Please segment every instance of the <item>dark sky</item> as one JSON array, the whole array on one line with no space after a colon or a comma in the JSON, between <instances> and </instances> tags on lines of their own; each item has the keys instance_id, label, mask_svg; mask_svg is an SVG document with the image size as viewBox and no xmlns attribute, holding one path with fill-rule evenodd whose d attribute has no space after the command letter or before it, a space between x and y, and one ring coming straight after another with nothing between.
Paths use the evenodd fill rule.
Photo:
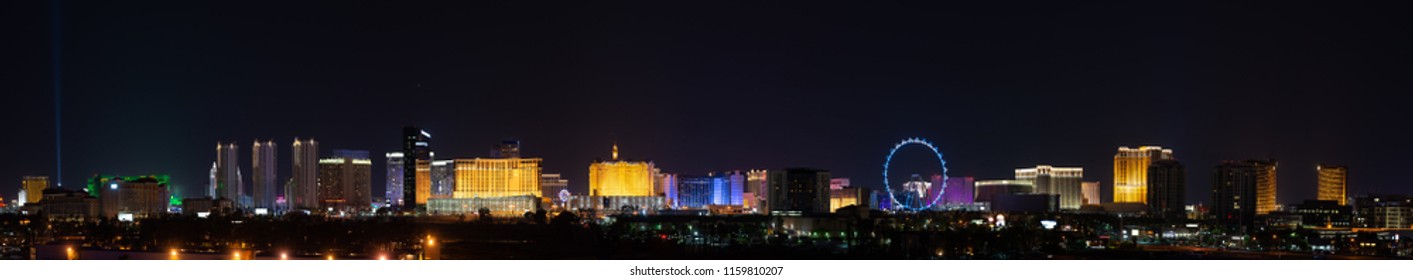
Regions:
<instances>
[{"instance_id":1,"label":"dark sky","mask_svg":"<svg viewBox=\"0 0 1413 280\"><path fill-rule=\"evenodd\" d=\"M23 175L54 175L54 53L59 50L62 104L63 181L75 188L90 175L167 173L188 194L205 186L216 141L239 141L247 176L252 140L275 138L280 144L280 178L289 176L289 144L296 136L318 138L325 155L335 148L371 150L375 155L397 149L400 126L417 123L431 132L440 158L485 156L490 145L506 137L523 140L525 155L543 157L546 173L564 173L575 190L586 189L587 165L617 141L624 157L654 160L665 172L697 174L718 170L804 166L828 169L858 185L879 187L882 160L893 143L908 136L930 138L944 150L952 177L1010 178L1014 168L1045 164L1086 167L1086 179L1102 181L1106 201L1112 191L1112 157L1118 146L1160 145L1172 148L1188 168L1188 202L1208 201L1211 168L1223 159L1274 158L1280 161L1279 201L1287 204L1314 197L1314 166L1321 161L1351 166L1351 193L1413 193L1406 178L1413 169L1408 96L1413 90L1413 22L1409 7L1344 1L1317 3L1089 3L839 4L765 1L673 3L405 3L401 1L344 1L315 4L179 1L168 3L67 0L58 11L44 1L6 1L0 9L0 89L3 93L4 159L0 165L0 196L12 199ZM908 149L893 176L936 172L921 149ZM375 157L374 192L381 195L383 158Z\"/></svg>"}]
</instances>

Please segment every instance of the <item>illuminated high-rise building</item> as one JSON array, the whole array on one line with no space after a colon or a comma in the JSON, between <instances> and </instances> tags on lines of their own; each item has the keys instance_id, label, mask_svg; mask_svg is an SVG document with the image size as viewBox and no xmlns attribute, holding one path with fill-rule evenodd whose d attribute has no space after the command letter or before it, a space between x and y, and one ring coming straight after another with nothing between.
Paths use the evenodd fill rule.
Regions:
<instances>
[{"instance_id":1,"label":"illuminated high-rise building","mask_svg":"<svg viewBox=\"0 0 1413 280\"><path fill-rule=\"evenodd\" d=\"M808 215L829 213L830 194L829 190L830 172L824 170L801 168L790 168L788 169L768 171L767 180L767 190L769 213L773 215L782 215L789 216Z\"/></svg>"},{"instance_id":2,"label":"illuminated high-rise building","mask_svg":"<svg viewBox=\"0 0 1413 280\"><path fill-rule=\"evenodd\" d=\"M99 198L102 218L118 218L121 214L126 215L130 213L132 218L143 218L162 214L166 212L169 203L167 177L146 176L147 177L115 177L106 181L106 187L101 187L101 194Z\"/></svg>"},{"instance_id":3,"label":"illuminated high-rise building","mask_svg":"<svg viewBox=\"0 0 1413 280\"><path fill-rule=\"evenodd\" d=\"M1348 170L1347 166L1339 165L1326 165L1322 164L1317 166L1318 187L1317 200L1337 201L1342 206L1347 205L1347 186Z\"/></svg>"},{"instance_id":4,"label":"illuminated high-rise building","mask_svg":"<svg viewBox=\"0 0 1413 280\"><path fill-rule=\"evenodd\" d=\"M1082 194L1082 204L1087 205L1098 205L1102 203L1100 196L1100 182L1096 181L1091 181L1087 182L1081 182Z\"/></svg>"},{"instance_id":5,"label":"illuminated high-rise building","mask_svg":"<svg viewBox=\"0 0 1413 280\"><path fill-rule=\"evenodd\" d=\"M1016 180L1031 182L1036 193L1054 195L1058 196L1060 210L1078 210L1083 203L1082 190L1083 168L1075 167L1054 167L1047 165L1040 165L1034 168L1015 169Z\"/></svg>"},{"instance_id":6,"label":"illuminated high-rise building","mask_svg":"<svg viewBox=\"0 0 1413 280\"><path fill-rule=\"evenodd\" d=\"M846 186L842 186L838 189L833 189L829 190L830 194L829 212L834 212L841 208L849 206L861 206L867 197L865 194L864 189L860 188Z\"/></svg>"},{"instance_id":7,"label":"illuminated high-rise building","mask_svg":"<svg viewBox=\"0 0 1413 280\"><path fill-rule=\"evenodd\" d=\"M974 193L975 189L975 179L972 177L959 176L961 177L947 177L944 186L944 195L942 201L938 203L945 206L961 206L973 204L975 197ZM933 176L935 178L941 176Z\"/></svg>"},{"instance_id":8,"label":"illuminated high-rise building","mask_svg":"<svg viewBox=\"0 0 1413 280\"><path fill-rule=\"evenodd\" d=\"M225 198L237 201L244 195L243 188L243 182L238 162L238 146L234 143L226 144L218 143L216 148L217 152L217 183L216 188L217 198ZM242 207L247 205L241 205Z\"/></svg>"},{"instance_id":9,"label":"illuminated high-rise building","mask_svg":"<svg viewBox=\"0 0 1413 280\"><path fill-rule=\"evenodd\" d=\"M430 162L433 158L433 151L430 145L431 134L415 126L405 126L403 130L402 138L404 161L403 182L404 190L403 197L404 211L420 209L424 209L430 188ZM425 172L419 172L425 161L427 166ZM425 182L423 185L418 182Z\"/></svg>"},{"instance_id":10,"label":"illuminated high-rise building","mask_svg":"<svg viewBox=\"0 0 1413 280\"><path fill-rule=\"evenodd\" d=\"M21 206L26 203L34 203L41 202L43 198L43 191L50 188L50 179L46 176L24 176L22 179L22 186L21 190L23 194L18 198Z\"/></svg>"},{"instance_id":11,"label":"illuminated high-rise building","mask_svg":"<svg viewBox=\"0 0 1413 280\"><path fill-rule=\"evenodd\" d=\"M400 152L390 152L385 154L387 162L386 171L385 199L387 198L389 204L395 207L403 205L403 201L404 159L404 155Z\"/></svg>"},{"instance_id":12,"label":"illuminated high-rise building","mask_svg":"<svg viewBox=\"0 0 1413 280\"><path fill-rule=\"evenodd\" d=\"M1149 164L1147 190L1147 202L1151 215L1168 219L1181 219L1186 216L1185 205L1186 196L1185 177L1185 170L1183 165L1175 160L1166 159L1164 160L1156 160Z\"/></svg>"},{"instance_id":13,"label":"illuminated high-rise building","mask_svg":"<svg viewBox=\"0 0 1413 280\"><path fill-rule=\"evenodd\" d=\"M531 158L511 157L509 158L486 158L456 159L451 164L455 169L455 187L451 198L442 198L436 197L427 199L427 212L433 214L445 214L474 213L483 208L491 211L492 215L516 215L542 208L544 190L541 186L547 178L541 175L541 158ZM419 160L418 172L429 172L430 166L425 160ZM418 182L428 181L419 176ZM567 187L567 181L562 181L564 187ZM552 183L559 184L560 179Z\"/></svg>"},{"instance_id":14,"label":"illuminated high-rise building","mask_svg":"<svg viewBox=\"0 0 1413 280\"><path fill-rule=\"evenodd\" d=\"M1211 213L1218 223L1225 226L1234 227L1238 226L1249 227L1253 226L1257 208L1258 165L1248 161L1226 161L1216 167L1213 172Z\"/></svg>"},{"instance_id":15,"label":"illuminated high-rise building","mask_svg":"<svg viewBox=\"0 0 1413 280\"><path fill-rule=\"evenodd\" d=\"M508 140L510 139L502 141L491 148L491 157L498 158L515 158L521 156L521 143L517 140Z\"/></svg>"},{"instance_id":16,"label":"illuminated high-rise building","mask_svg":"<svg viewBox=\"0 0 1413 280\"><path fill-rule=\"evenodd\" d=\"M568 180L563 178L560 174L541 174L540 181L541 194L540 197L553 199L558 201L561 191L567 191L569 184Z\"/></svg>"},{"instance_id":17,"label":"illuminated high-rise building","mask_svg":"<svg viewBox=\"0 0 1413 280\"><path fill-rule=\"evenodd\" d=\"M590 196L602 197L615 196L656 196L654 189L657 169L652 161L631 161L619 159L617 145L613 146L613 158L609 161L596 161L589 166L589 174Z\"/></svg>"},{"instance_id":18,"label":"illuminated high-rise building","mask_svg":"<svg viewBox=\"0 0 1413 280\"><path fill-rule=\"evenodd\" d=\"M257 140L252 145L253 149L252 182L253 180L252 197L253 204L252 207L257 208L274 209L278 186L277 169L277 147L274 141L270 141L262 142Z\"/></svg>"},{"instance_id":19,"label":"illuminated high-rise building","mask_svg":"<svg viewBox=\"0 0 1413 280\"><path fill-rule=\"evenodd\" d=\"M412 200L418 202L413 205L425 205L427 201L431 198L431 186L432 182L431 177L431 166L432 160L428 160L416 159L414 165L415 171L414 175L415 183L408 189L412 189L414 193Z\"/></svg>"},{"instance_id":20,"label":"illuminated high-rise building","mask_svg":"<svg viewBox=\"0 0 1413 280\"><path fill-rule=\"evenodd\" d=\"M742 172L737 170L725 172L718 176L714 176L713 191L713 205L730 205L737 206L742 205L743 201L742 199L747 176Z\"/></svg>"},{"instance_id":21,"label":"illuminated high-rise building","mask_svg":"<svg viewBox=\"0 0 1413 280\"><path fill-rule=\"evenodd\" d=\"M1114 202L1125 203L1146 203L1147 195L1147 169L1153 160L1173 159L1173 150L1155 146L1143 146L1136 149L1121 146L1114 158Z\"/></svg>"},{"instance_id":22,"label":"illuminated high-rise building","mask_svg":"<svg viewBox=\"0 0 1413 280\"><path fill-rule=\"evenodd\" d=\"M458 159L454 160L455 174L455 186L453 194L453 198L491 198L521 196L529 196L538 197L542 195L541 182L541 158L516 158L486 158Z\"/></svg>"},{"instance_id":23,"label":"illuminated high-rise building","mask_svg":"<svg viewBox=\"0 0 1413 280\"><path fill-rule=\"evenodd\" d=\"M318 160L319 171L317 194L321 209L330 209L349 211L363 211L371 208L371 172L372 164L367 151L345 150L333 150L333 157Z\"/></svg>"},{"instance_id":24,"label":"illuminated high-rise building","mask_svg":"<svg viewBox=\"0 0 1413 280\"><path fill-rule=\"evenodd\" d=\"M318 144L314 139L302 140L296 138L292 145L292 163L291 184L287 184L285 191L285 198L291 210L296 209L318 209L321 203L317 193L319 180L318 151Z\"/></svg>"},{"instance_id":25,"label":"illuminated high-rise building","mask_svg":"<svg viewBox=\"0 0 1413 280\"><path fill-rule=\"evenodd\" d=\"M435 198L448 198L452 197L455 186L455 164L453 160L432 160L430 170L430 197Z\"/></svg>"},{"instance_id":26,"label":"illuminated high-rise building","mask_svg":"<svg viewBox=\"0 0 1413 280\"><path fill-rule=\"evenodd\" d=\"M657 176L658 185L663 189L663 195L669 208L675 208L679 207L678 201L679 197L679 179L677 174L663 173L658 173Z\"/></svg>"},{"instance_id":27,"label":"illuminated high-rise building","mask_svg":"<svg viewBox=\"0 0 1413 280\"><path fill-rule=\"evenodd\" d=\"M744 192L750 194L745 196L753 197L753 201L749 202L758 212L769 213L768 196L768 172L765 170L751 170L746 172L747 176L746 186Z\"/></svg>"},{"instance_id":28,"label":"illuminated high-rise building","mask_svg":"<svg viewBox=\"0 0 1413 280\"><path fill-rule=\"evenodd\" d=\"M1273 160L1248 160L1257 167L1256 212L1257 215L1264 215L1274 211L1278 208L1277 195L1277 161Z\"/></svg>"},{"instance_id":29,"label":"illuminated high-rise building","mask_svg":"<svg viewBox=\"0 0 1413 280\"><path fill-rule=\"evenodd\" d=\"M206 187L206 196L213 198L217 197L216 187L218 184L217 176L218 172L218 168L217 164L214 160L211 167L209 174L209 183Z\"/></svg>"},{"instance_id":30,"label":"illuminated high-rise building","mask_svg":"<svg viewBox=\"0 0 1413 280\"><path fill-rule=\"evenodd\" d=\"M678 178L678 182L676 198L677 206L681 208L694 209L702 209L711 204L713 181L713 176L682 176Z\"/></svg>"}]
</instances>

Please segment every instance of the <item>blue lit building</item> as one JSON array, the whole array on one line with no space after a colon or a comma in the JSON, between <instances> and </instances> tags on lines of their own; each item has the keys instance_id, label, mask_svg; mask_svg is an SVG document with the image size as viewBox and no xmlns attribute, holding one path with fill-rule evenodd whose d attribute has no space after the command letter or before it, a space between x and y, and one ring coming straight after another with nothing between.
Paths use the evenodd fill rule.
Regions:
<instances>
[{"instance_id":1,"label":"blue lit building","mask_svg":"<svg viewBox=\"0 0 1413 280\"><path fill-rule=\"evenodd\" d=\"M699 209L706 208L712 201L713 196L712 191L714 187L714 177L706 176L679 176L677 183L677 195L676 199L678 208L688 208Z\"/></svg>"}]
</instances>

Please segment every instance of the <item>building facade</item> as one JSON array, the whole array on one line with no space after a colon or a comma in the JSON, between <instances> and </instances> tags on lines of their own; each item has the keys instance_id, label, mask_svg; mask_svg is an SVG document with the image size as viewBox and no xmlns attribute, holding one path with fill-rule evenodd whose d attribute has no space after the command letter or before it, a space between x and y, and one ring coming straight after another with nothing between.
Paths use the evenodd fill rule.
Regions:
<instances>
[{"instance_id":1,"label":"building facade","mask_svg":"<svg viewBox=\"0 0 1413 280\"><path fill-rule=\"evenodd\" d=\"M1168 159L1153 161L1149 166L1147 188L1147 203L1150 209L1150 214L1167 219L1182 219L1186 217L1185 208L1185 168L1179 161Z\"/></svg>"},{"instance_id":2,"label":"building facade","mask_svg":"<svg viewBox=\"0 0 1413 280\"><path fill-rule=\"evenodd\" d=\"M1087 205L1099 205L1103 203L1100 197L1100 182L1096 181L1091 181L1087 182L1081 182L1082 196L1082 204Z\"/></svg>"},{"instance_id":3,"label":"building facade","mask_svg":"<svg viewBox=\"0 0 1413 280\"><path fill-rule=\"evenodd\" d=\"M1349 205L1340 205L1337 201L1317 200L1307 200L1299 204L1292 206L1289 212L1301 216L1303 226L1314 228L1349 228L1353 226L1352 221L1353 212Z\"/></svg>"},{"instance_id":4,"label":"building facade","mask_svg":"<svg viewBox=\"0 0 1413 280\"><path fill-rule=\"evenodd\" d=\"M713 176L682 176L677 178L677 184L676 204L679 209L704 209L711 204L713 181Z\"/></svg>"},{"instance_id":5,"label":"building facade","mask_svg":"<svg viewBox=\"0 0 1413 280\"><path fill-rule=\"evenodd\" d=\"M116 218L121 214L131 214L133 218L141 218L157 216L167 212L169 201L168 192L166 183L154 177L115 178L107 182L107 187L102 189L99 199L101 207L101 216L105 218Z\"/></svg>"},{"instance_id":6,"label":"building facade","mask_svg":"<svg viewBox=\"0 0 1413 280\"><path fill-rule=\"evenodd\" d=\"M974 204L975 199L975 179L972 177L958 176L960 177L947 177L944 187L944 197L941 203L946 207L962 206Z\"/></svg>"},{"instance_id":7,"label":"building facade","mask_svg":"<svg viewBox=\"0 0 1413 280\"><path fill-rule=\"evenodd\" d=\"M1114 158L1114 202L1121 203L1147 203L1147 170L1153 160L1173 159L1173 151L1157 146L1143 146L1136 149L1121 146Z\"/></svg>"},{"instance_id":8,"label":"building facade","mask_svg":"<svg viewBox=\"0 0 1413 280\"><path fill-rule=\"evenodd\" d=\"M1356 197L1354 203L1356 218L1354 222L1358 227L1373 228L1390 228L1407 229L1413 226L1413 196L1407 195L1383 194L1370 194Z\"/></svg>"},{"instance_id":9,"label":"building facade","mask_svg":"<svg viewBox=\"0 0 1413 280\"><path fill-rule=\"evenodd\" d=\"M982 203L991 203L1000 195L1009 195L1030 194L1035 193L1035 187L1031 181L1019 180L984 180L980 181L975 181L975 202Z\"/></svg>"},{"instance_id":10,"label":"building facade","mask_svg":"<svg viewBox=\"0 0 1413 280\"><path fill-rule=\"evenodd\" d=\"M372 164L367 151L344 150L334 150L333 157L319 159L319 178L317 191L321 209L327 210L359 212L371 209L371 170Z\"/></svg>"},{"instance_id":11,"label":"building facade","mask_svg":"<svg viewBox=\"0 0 1413 280\"><path fill-rule=\"evenodd\" d=\"M448 198L452 197L456 185L455 166L454 160L432 160L430 170L430 180L431 184L429 197L434 198Z\"/></svg>"},{"instance_id":12,"label":"building facade","mask_svg":"<svg viewBox=\"0 0 1413 280\"><path fill-rule=\"evenodd\" d=\"M540 197L544 198L548 198L554 201L557 205L563 203L563 199L560 199L560 192L568 192L569 181L561 176L561 174L541 174L540 185L541 189L541 193Z\"/></svg>"},{"instance_id":13,"label":"building facade","mask_svg":"<svg viewBox=\"0 0 1413 280\"><path fill-rule=\"evenodd\" d=\"M216 148L217 154L217 179L216 192L218 197L236 200L244 196L242 175L239 168L238 157L239 147L234 143L224 144L218 143Z\"/></svg>"},{"instance_id":14,"label":"building facade","mask_svg":"<svg viewBox=\"0 0 1413 280\"><path fill-rule=\"evenodd\" d=\"M1348 200L1347 187L1348 170L1347 166L1337 165L1326 165L1322 164L1317 166L1317 180L1318 186L1317 200L1335 201L1342 205L1346 205Z\"/></svg>"},{"instance_id":15,"label":"building facade","mask_svg":"<svg viewBox=\"0 0 1413 280\"><path fill-rule=\"evenodd\" d=\"M403 205L403 201L404 159L402 152L390 152L385 154L386 161L385 194L385 198L387 198L388 204L394 207L399 207Z\"/></svg>"},{"instance_id":16,"label":"building facade","mask_svg":"<svg viewBox=\"0 0 1413 280\"><path fill-rule=\"evenodd\" d=\"M1035 193L1056 195L1058 198L1060 210L1078 210L1083 203L1082 192L1083 168L1075 167L1054 167L1047 165L1040 165L1034 168L1015 169L1015 180L1029 181L1035 189Z\"/></svg>"},{"instance_id":17,"label":"building facade","mask_svg":"<svg viewBox=\"0 0 1413 280\"><path fill-rule=\"evenodd\" d=\"M1212 187L1212 205L1209 212L1220 225L1231 227L1250 227L1254 225L1257 207L1258 165L1245 161L1226 161L1214 168Z\"/></svg>"},{"instance_id":18,"label":"building facade","mask_svg":"<svg viewBox=\"0 0 1413 280\"><path fill-rule=\"evenodd\" d=\"M751 196L753 200L749 202L756 211L762 213L769 213L768 196L769 192L768 183L768 172L765 170L751 170L746 172L747 176L746 186L744 192L750 194L742 196Z\"/></svg>"},{"instance_id":19,"label":"building facade","mask_svg":"<svg viewBox=\"0 0 1413 280\"><path fill-rule=\"evenodd\" d=\"M655 180L657 169L651 161L636 161L618 160L618 147L614 144L612 161L596 161L589 166L590 196L659 196L654 191Z\"/></svg>"},{"instance_id":20,"label":"building facade","mask_svg":"<svg viewBox=\"0 0 1413 280\"><path fill-rule=\"evenodd\" d=\"M262 142L256 139L252 146L252 183L252 199L253 203L252 207L257 208L273 209L276 207L275 202L277 198L278 181L277 174L277 147L274 141L268 141Z\"/></svg>"},{"instance_id":21,"label":"building facade","mask_svg":"<svg viewBox=\"0 0 1413 280\"><path fill-rule=\"evenodd\" d=\"M769 214L774 215L794 216L830 213L829 204L829 182L832 177L830 173L825 170L802 168L788 168L786 169L768 171L767 179L768 185Z\"/></svg>"},{"instance_id":22,"label":"building facade","mask_svg":"<svg viewBox=\"0 0 1413 280\"><path fill-rule=\"evenodd\" d=\"M1247 160L1257 168L1256 214L1263 215L1277 210L1278 206L1277 197L1277 169L1278 165L1275 160Z\"/></svg>"},{"instance_id":23,"label":"building facade","mask_svg":"<svg viewBox=\"0 0 1413 280\"><path fill-rule=\"evenodd\" d=\"M679 182L677 174L663 173L658 173L657 176L658 185L664 190L663 194L667 207L675 209L679 207L678 200L679 190L678 186Z\"/></svg>"},{"instance_id":24,"label":"building facade","mask_svg":"<svg viewBox=\"0 0 1413 280\"><path fill-rule=\"evenodd\" d=\"M425 208L426 201L430 187L430 178L425 176L430 176L430 162L433 158L433 151L430 145L431 134L415 126L405 126L402 132L402 152L404 157L403 182L403 201L404 211L410 212ZM419 172L423 167L424 161L426 165L425 172ZM424 180L426 184L418 184Z\"/></svg>"},{"instance_id":25,"label":"building facade","mask_svg":"<svg viewBox=\"0 0 1413 280\"><path fill-rule=\"evenodd\" d=\"M99 198L91 196L86 192L80 191L67 190L59 188L44 190L41 194L44 196L38 204L42 215L48 220L83 221L99 217L101 215Z\"/></svg>"},{"instance_id":26,"label":"building facade","mask_svg":"<svg viewBox=\"0 0 1413 280\"><path fill-rule=\"evenodd\" d=\"M287 184L285 191L285 198L291 210L298 209L318 209L321 202L318 196L319 170L318 144L314 139L302 140L296 138L292 145L292 163L291 184Z\"/></svg>"},{"instance_id":27,"label":"building facade","mask_svg":"<svg viewBox=\"0 0 1413 280\"><path fill-rule=\"evenodd\" d=\"M849 206L862 206L866 201L867 196L864 189L853 187L842 187L838 189L830 189L830 204L829 208L830 212L834 212L841 208Z\"/></svg>"},{"instance_id":28,"label":"building facade","mask_svg":"<svg viewBox=\"0 0 1413 280\"><path fill-rule=\"evenodd\" d=\"M498 158L514 158L521 157L521 143L517 140L503 140L491 148L491 157Z\"/></svg>"},{"instance_id":29,"label":"building facade","mask_svg":"<svg viewBox=\"0 0 1413 280\"><path fill-rule=\"evenodd\" d=\"M21 193L23 194L17 198L19 206L23 206L26 203L34 203L41 202L44 196L44 190L49 189L50 187L50 179L46 176L22 176Z\"/></svg>"},{"instance_id":30,"label":"building facade","mask_svg":"<svg viewBox=\"0 0 1413 280\"><path fill-rule=\"evenodd\" d=\"M455 187L453 191L453 198L490 198L520 196L538 197L542 195L541 183L542 175L541 165L542 159L538 158L490 158L458 159L454 160L455 172Z\"/></svg>"},{"instance_id":31,"label":"building facade","mask_svg":"<svg viewBox=\"0 0 1413 280\"><path fill-rule=\"evenodd\" d=\"M520 217L526 213L536 211L541 208L538 197L531 195L521 195L517 196L491 197L449 198L428 198L427 212L436 215L449 215L478 214L481 209L489 210L492 217Z\"/></svg>"}]
</instances>

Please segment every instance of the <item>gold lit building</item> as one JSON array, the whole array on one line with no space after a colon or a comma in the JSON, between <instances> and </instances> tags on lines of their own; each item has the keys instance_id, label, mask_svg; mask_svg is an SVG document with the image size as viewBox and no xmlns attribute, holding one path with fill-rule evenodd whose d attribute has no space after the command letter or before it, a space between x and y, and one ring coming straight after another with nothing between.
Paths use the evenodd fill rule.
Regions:
<instances>
[{"instance_id":1,"label":"gold lit building","mask_svg":"<svg viewBox=\"0 0 1413 280\"><path fill-rule=\"evenodd\" d=\"M652 162L619 160L617 145L613 146L613 159L609 161L598 161L591 164L589 170L590 196L658 196L654 189L657 170Z\"/></svg>"},{"instance_id":2,"label":"gold lit building","mask_svg":"<svg viewBox=\"0 0 1413 280\"><path fill-rule=\"evenodd\" d=\"M521 196L539 197L541 193L541 163L542 159L538 158L488 158L458 159L454 160L455 170L455 186L453 192L453 198L487 198ZM421 188L421 167L419 166L418 188ZM419 199L423 199L421 194L419 190Z\"/></svg>"},{"instance_id":3,"label":"gold lit building","mask_svg":"<svg viewBox=\"0 0 1413 280\"><path fill-rule=\"evenodd\" d=\"M1149 165L1155 160L1172 159L1172 149L1164 149L1159 146L1143 146L1136 149L1121 146L1114 158L1114 203L1147 203L1147 173Z\"/></svg>"},{"instance_id":4,"label":"gold lit building","mask_svg":"<svg viewBox=\"0 0 1413 280\"><path fill-rule=\"evenodd\" d=\"M1347 199L1347 175L1348 171L1346 166L1326 165L1317 165L1318 181L1318 191L1317 200L1337 201L1342 206L1346 205Z\"/></svg>"},{"instance_id":5,"label":"gold lit building","mask_svg":"<svg viewBox=\"0 0 1413 280\"><path fill-rule=\"evenodd\" d=\"M49 187L49 178L46 176L25 176L22 180L22 188L25 192L25 197L21 198L16 198L27 203L33 203L40 202L43 197L43 190L48 189Z\"/></svg>"},{"instance_id":6,"label":"gold lit building","mask_svg":"<svg viewBox=\"0 0 1413 280\"><path fill-rule=\"evenodd\" d=\"M1278 208L1276 200L1277 196L1277 163L1275 160L1261 161L1253 160L1252 162L1256 167L1256 208L1256 215L1264 215L1274 211Z\"/></svg>"},{"instance_id":7,"label":"gold lit building","mask_svg":"<svg viewBox=\"0 0 1413 280\"><path fill-rule=\"evenodd\" d=\"M852 187L842 187L838 189L830 189L830 208L829 212L834 212L840 208L848 206L860 205L860 198L864 196L862 194L863 189Z\"/></svg>"},{"instance_id":8,"label":"gold lit building","mask_svg":"<svg viewBox=\"0 0 1413 280\"><path fill-rule=\"evenodd\" d=\"M415 162L416 166L415 181L415 203L419 205L425 205L430 196L431 186L431 161L429 160L417 159Z\"/></svg>"}]
</instances>

